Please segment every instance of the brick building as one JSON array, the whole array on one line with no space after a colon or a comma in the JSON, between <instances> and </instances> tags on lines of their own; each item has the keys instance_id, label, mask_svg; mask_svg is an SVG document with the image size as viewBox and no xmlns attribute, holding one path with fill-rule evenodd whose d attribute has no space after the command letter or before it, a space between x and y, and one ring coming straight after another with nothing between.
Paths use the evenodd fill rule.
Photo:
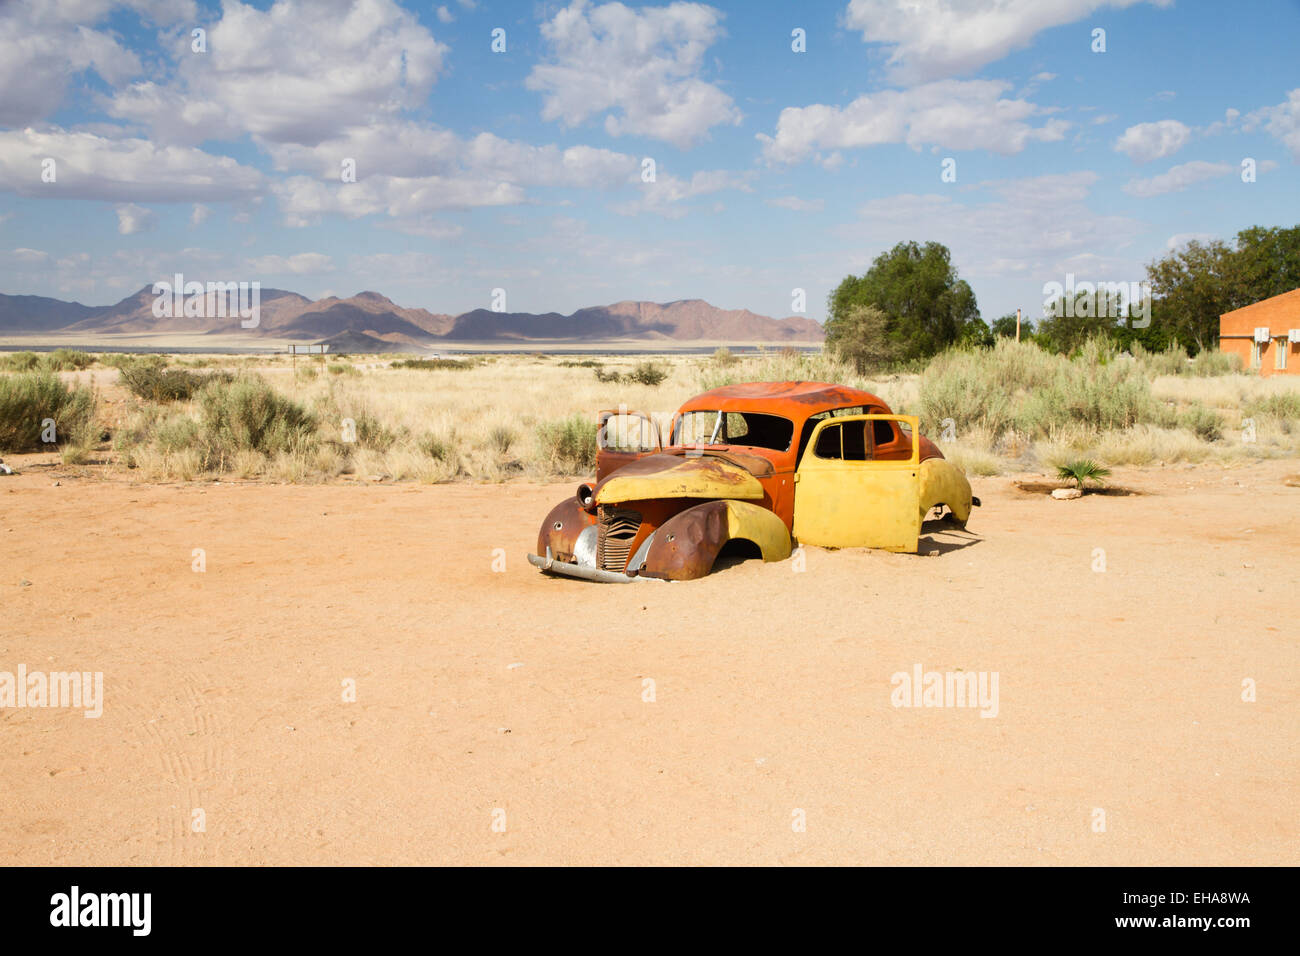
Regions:
<instances>
[{"instance_id":1,"label":"brick building","mask_svg":"<svg viewBox=\"0 0 1300 956\"><path fill-rule=\"evenodd\" d=\"M1240 356L1244 369L1257 369L1260 375L1285 374L1300 375L1300 288L1221 315L1220 322L1220 351Z\"/></svg>"}]
</instances>

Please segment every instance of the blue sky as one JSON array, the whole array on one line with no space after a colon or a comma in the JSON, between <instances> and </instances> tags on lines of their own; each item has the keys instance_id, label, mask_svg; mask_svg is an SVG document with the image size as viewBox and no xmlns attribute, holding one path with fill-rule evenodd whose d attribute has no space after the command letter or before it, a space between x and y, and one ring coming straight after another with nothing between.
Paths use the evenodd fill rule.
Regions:
<instances>
[{"instance_id":1,"label":"blue sky","mask_svg":"<svg viewBox=\"0 0 1300 956\"><path fill-rule=\"evenodd\" d=\"M1228 237L1247 225L1296 225L1300 152L1300 4L1004 0L993 12L966 0L634 4L554 3L234 2L65 0L0 5L0 290L105 304L178 271L196 279L255 281L316 296L378 290L404 305L451 313L490 306L494 289L504 289L509 311L564 311L626 299L704 298L717 305L784 317L802 288L808 317L823 320L827 292L899 240L945 242L988 320L1020 307L1038 315L1046 282L1140 280L1149 261L1191 238ZM807 52L792 51L794 29L804 30ZM356 160L356 182L340 178L346 159ZM205 52L193 51L193 29L205 29ZM492 51L493 30L505 30L505 52ZM1254 160L1255 182L1243 182L1242 162ZM1105 30L1105 52L1094 52L1094 30ZM54 182L41 178L46 159L54 159ZM654 160L654 182L644 182L644 160ZM941 177L948 158L956 181Z\"/></svg>"}]
</instances>

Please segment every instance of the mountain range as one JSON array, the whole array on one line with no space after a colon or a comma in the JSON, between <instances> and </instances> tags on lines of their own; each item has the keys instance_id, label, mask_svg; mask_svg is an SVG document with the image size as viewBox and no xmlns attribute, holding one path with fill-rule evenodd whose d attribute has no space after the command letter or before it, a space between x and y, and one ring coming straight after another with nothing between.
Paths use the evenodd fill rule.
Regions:
<instances>
[{"instance_id":1,"label":"mountain range","mask_svg":"<svg viewBox=\"0 0 1300 956\"><path fill-rule=\"evenodd\" d=\"M119 334L156 335L182 333L243 334L260 337L314 341L339 338L387 343L391 346L433 346L458 343L596 342L614 340L751 342L821 342L824 333L819 323L799 315L777 320L745 310L723 310L697 298L663 303L628 301L580 309L570 314L502 312L480 309L455 315L402 307L377 292L365 291L347 298L328 297L314 301L293 291L261 289L259 325L243 330L232 293L207 293L200 315L154 316L155 296L150 284L113 305L94 307L41 296L0 294L0 334L82 333L90 340Z\"/></svg>"}]
</instances>

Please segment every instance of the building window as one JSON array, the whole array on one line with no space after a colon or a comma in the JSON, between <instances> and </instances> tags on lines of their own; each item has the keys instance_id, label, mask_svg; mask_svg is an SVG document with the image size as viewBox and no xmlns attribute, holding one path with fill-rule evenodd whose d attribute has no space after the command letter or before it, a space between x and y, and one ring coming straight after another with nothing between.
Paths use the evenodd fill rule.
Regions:
<instances>
[{"instance_id":1,"label":"building window","mask_svg":"<svg viewBox=\"0 0 1300 956\"><path fill-rule=\"evenodd\" d=\"M1287 366L1287 355L1289 344L1285 338L1279 338L1275 344L1276 348L1275 365L1275 370L1285 370Z\"/></svg>"},{"instance_id":2,"label":"building window","mask_svg":"<svg viewBox=\"0 0 1300 956\"><path fill-rule=\"evenodd\" d=\"M1252 341L1251 368L1257 369L1261 367L1261 344L1257 341Z\"/></svg>"}]
</instances>

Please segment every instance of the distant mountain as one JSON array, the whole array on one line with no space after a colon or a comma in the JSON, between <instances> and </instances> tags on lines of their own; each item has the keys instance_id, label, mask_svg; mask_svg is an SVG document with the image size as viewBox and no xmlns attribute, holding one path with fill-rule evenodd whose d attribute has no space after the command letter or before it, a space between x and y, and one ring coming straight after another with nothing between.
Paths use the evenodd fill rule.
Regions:
<instances>
[{"instance_id":1,"label":"distant mountain","mask_svg":"<svg viewBox=\"0 0 1300 956\"><path fill-rule=\"evenodd\" d=\"M13 296L0 294L0 332L41 332L57 330L95 314L103 309L83 305L79 303L32 295L19 295Z\"/></svg>"},{"instance_id":2,"label":"distant mountain","mask_svg":"<svg viewBox=\"0 0 1300 956\"><path fill-rule=\"evenodd\" d=\"M436 345L440 342L514 342L640 340L760 342L820 342L824 334L820 324L803 317L775 319L743 310L722 310L698 298L664 303L629 301L581 309L569 315L494 312L483 308L454 316L398 306L378 292L366 291L345 299L330 297L315 301L293 292L269 288L260 290L260 325L255 329L243 330L234 294L215 293L204 296L202 315L154 315L155 296L151 284L111 306L92 307L40 296L0 296L0 334L44 332L84 333L89 337L118 334L237 333L288 339L317 340L353 333L393 344Z\"/></svg>"}]
</instances>

